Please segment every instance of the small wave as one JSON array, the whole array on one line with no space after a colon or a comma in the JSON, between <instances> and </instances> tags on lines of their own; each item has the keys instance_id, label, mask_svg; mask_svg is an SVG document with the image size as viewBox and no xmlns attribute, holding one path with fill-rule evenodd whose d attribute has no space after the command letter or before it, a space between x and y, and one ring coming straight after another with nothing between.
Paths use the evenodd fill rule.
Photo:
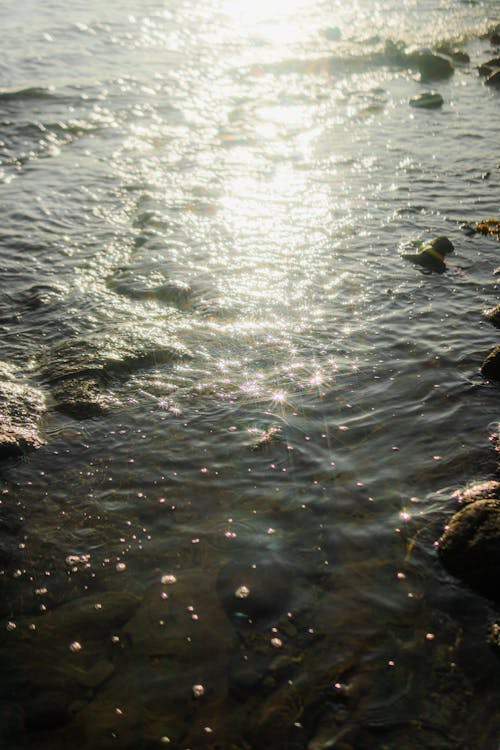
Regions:
<instances>
[{"instance_id":1,"label":"small wave","mask_svg":"<svg viewBox=\"0 0 500 750\"><path fill-rule=\"evenodd\" d=\"M49 99L55 97L55 95L52 89L41 87L31 87L14 91L6 91L0 92L0 101L12 101L28 99Z\"/></svg>"}]
</instances>

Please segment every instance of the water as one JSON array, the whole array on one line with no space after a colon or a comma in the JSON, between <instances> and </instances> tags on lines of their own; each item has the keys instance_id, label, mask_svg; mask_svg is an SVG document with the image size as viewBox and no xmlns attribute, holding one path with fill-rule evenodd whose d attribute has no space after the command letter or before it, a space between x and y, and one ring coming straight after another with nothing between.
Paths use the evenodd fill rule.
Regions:
<instances>
[{"instance_id":1,"label":"water","mask_svg":"<svg viewBox=\"0 0 500 750\"><path fill-rule=\"evenodd\" d=\"M36 3L3 1L0 112L0 174L3 210L0 318L3 362L14 382L30 386L47 402L40 429L42 448L2 463L2 686L0 698L2 748L249 748L357 748L499 748L498 666L485 642L491 606L444 573L433 546L452 510L449 494L463 483L492 476L497 463L489 439L496 431L497 390L479 377L479 365L497 338L480 311L497 303L498 242L464 233L460 225L498 213L497 91L485 87L475 67L495 54L484 32L498 22L498 3L438 1L395 3L211 2ZM392 58L387 42L428 46L462 44L472 62L455 64L454 76L428 84ZM399 258L403 245L444 233L457 248L445 275L425 274ZM445 98L442 110L415 110L408 100L431 87Z\"/></svg>"}]
</instances>

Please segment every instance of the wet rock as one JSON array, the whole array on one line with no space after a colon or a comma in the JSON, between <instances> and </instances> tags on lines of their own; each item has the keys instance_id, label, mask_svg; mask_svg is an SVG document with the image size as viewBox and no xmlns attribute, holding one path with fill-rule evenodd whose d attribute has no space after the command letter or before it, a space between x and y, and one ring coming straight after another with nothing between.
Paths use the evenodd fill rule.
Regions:
<instances>
[{"instance_id":1,"label":"wet rock","mask_svg":"<svg viewBox=\"0 0 500 750\"><path fill-rule=\"evenodd\" d=\"M58 302L66 291L61 285L53 284L37 284L26 287L14 295L14 299L21 304L32 310L38 310Z\"/></svg>"},{"instance_id":2,"label":"wet rock","mask_svg":"<svg viewBox=\"0 0 500 750\"><path fill-rule=\"evenodd\" d=\"M487 76L491 75L494 70L500 68L500 58L494 58L484 63L478 67L478 71L481 76Z\"/></svg>"},{"instance_id":3,"label":"wet rock","mask_svg":"<svg viewBox=\"0 0 500 750\"><path fill-rule=\"evenodd\" d=\"M470 62L470 57L467 52L462 49L446 44L442 44L437 47L436 50L439 53L448 57L455 62L463 64L466 64Z\"/></svg>"},{"instance_id":4,"label":"wet rock","mask_svg":"<svg viewBox=\"0 0 500 750\"><path fill-rule=\"evenodd\" d=\"M500 43L500 25L499 23L496 27L491 30L490 31L488 37L491 44L492 45L499 45Z\"/></svg>"},{"instance_id":5,"label":"wet rock","mask_svg":"<svg viewBox=\"0 0 500 750\"><path fill-rule=\"evenodd\" d=\"M485 83L486 85L494 87L500 87L500 68L495 70L486 78Z\"/></svg>"},{"instance_id":6,"label":"wet rock","mask_svg":"<svg viewBox=\"0 0 500 750\"><path fill-rule=\"evenodd\" d=\"M483 317L493 323L496 327L500 327L500 304L498 304L493 307L489 309L483 311Z\"/></svg>"},{"instance_id":7,"label":"wet rock","mask_svg":"<svg viewBox=\"0 0 500 750\"><path fill-rule=\"evenodd\" d=\"M463 505L480 500L489 499L500 499L500 482L493 480L485 480L485 481L474 484L462 489L460 489L453 493L452 499Z\"/></svg>"},{"instance_id":8,"label":"wet rock","mask_svg":"<svg viewBox=\"0 0 500 750\"><path fill-rule=\"evenodd\" d=\"M416 49L410 49L406 51L406 58L409 65L419 71L422 80L436 80L445 79L453 75L454 69L449 59L441 54L437 54L426 48L418 48Z\"/></svg>"},{"instance_id":9,"label":"wet rock","mask_svg":"<svg viewBox=\"0 0 500 750\"><path fill-rule=\"evenodd\" d=\"M420 245L417 243L418 253L403 253L402 257L411 262L421 266L430 271L441 273L446 271L445 257L454 251L454 247L451 241L445 236L439 236Z\"/></svg>"},{"instance_id":10,"label":"wet rock","mask_svg":"<svg viewBox=\"0 0 500 750\"><path fill-rule=\"evenodd\" d=\"M468 504L454 515L440 539L438 549L439 556L445 568L452 574L465 582L478 592L496 600L500 600L500 579L497 572L500 568L500 499L495 497L476 501Z\"/></svg>"},{"instance_id":11,"label":"wet rock","mask_svg":"<svg viewBox=\"0 0 500 750\"><path fill-rule=\"evenodd\" d=\"M439 93L435 92L425 92L416 97L412 98L409 103L411 107L412 106L416 108L433 109L438 108L442 106L444 102L443 97Z\"/></svg>"},{"instance_id":12,"label":"wet rock","mask_svg":"<svg viewBox=\"0 0 500 750\"><path fill-rule=\"evenodd\" d=\"M189 355L188 350L178 342L161 333L154 332L149 336L133 331L121 331L114 335L92 336L67 340L53 346L39 358L39 374L44 383L50 387L57 409L78 419L101 414L113 401L105 387L114 381L124 380L137 370L178 360Z\"/></svg>"},{"instance_id":13,"label":"wet rock","mask_svg":"<svg viewBox=\"0 0 500 750\"><path fill-rule=\"evenodd\" d=\"M500 346L495 346L490 352L485 359L481 366L481 372L483 376L490 380L500 381Z\"/></svg>"},{"instance_id":14,"label":"wet rock","mask_svg":"<svg viewBox=\"0 0 500 750\"><path fill-rule=\"evenodd\" d=\"M27 450L39 448L44 442L39 433L39 422L46 408L43 394L38 390L24 383L17 375L16 371L4 363L0 363L0 457L19 454Z\"/></svg>"},{"instance_id":15,"label":"wet rock","mask_svg":"<svg viewBox=\"0 0 500 750\"><path fill-rule=\"evenodd\" d=\"M265 627L273 620L277 620L285 609L291 596L291 571L274 556L261 550L256 550L253 554L248 552L229 562L220 570L216 586L219 599L227 615L236 627L254 626L258 628Z\"/></svg>"},{"instance_id":16,"label":"wet rock","mask_svg":"<svg viewBox=\"0 0 500 750\"><path fill-rule=\"evenodd\" d=\"M500 623L494 622L491 626L488 637L488 643L495 653L500 657Z\"/></svg>"}]
</instances>

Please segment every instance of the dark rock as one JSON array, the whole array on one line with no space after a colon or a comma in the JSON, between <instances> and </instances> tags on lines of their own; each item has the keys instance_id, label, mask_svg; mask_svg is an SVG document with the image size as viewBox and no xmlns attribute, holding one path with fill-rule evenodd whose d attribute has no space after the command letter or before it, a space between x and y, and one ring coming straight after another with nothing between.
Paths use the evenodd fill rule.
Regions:
<instances>
[{"instance_id":1,"label":"dark rock","mask_svg":"<svg viewBox=\"0 0 500 750\"><path fill-rule=\"evenodd\" d=\"M482 375L490 380L500 380L500 346L496 346L489 353L481 366L481 371Z\"/></svg>"},{"instance_id":2,"label":"dark rock","mask_svg":"<svg viewBox=\"0 0 500 750\"><path fill-rule=\"evenodd\" d=\"M236 626L248 626L265 627L272 621L277 619L285 609L290 599L292 575L288 568L272 555L261 550L256 550L254 554L245 553L238 558L226 564L218 574L216 586L218 597L227 615Z\"/></svg>"},{"instance_id":3,"label":"dark rock","mask_svg":"<svg viewBox=\"0 0 500 750\"><path fill-rule=\"evenodd\" d=\"M489 40L492 45L499 45L500 43L500 24L498 24L495 28L491 29L488 36Z\"/></svg>"},{"instance_id":4,"label":"dark rock","mask_svg":"<svg viewBox=\"0 0 500 750\"><path fill-rule=\"evenodd\" d=\"M500 327L500 303L491 308L483 311L483 317L493 323L496 327Z\"/></svg>"},{"instance_id":5,"label":"dark rock","mask_svg":"<svg viewBox=\"0 0 500 750\"><path fill-rule=\"evenodd\" d=\"M495 70L486 78L485 83L486 85L496 87L500 87L500 68Z\"/></svg>"},{"instance_id":6,"label":"dark rock","mask_svg":"<svg viewBox=\"0 0 500 750\"><path fill-rule=\"evenodd\" d=\"M495 653L500 657L500 624L496 622L491 625L491 626L488 638L488 643Z\"/></svg>"},{"instance_id":7,"label":"dark rock","mask_svg":"<svg viewBox=\"0 0 500 750\"><path fill-rule=\"evenodd\" d=\"M465 582L478 592L496 600L500 600L500 578L498 574L500 567L500 498L488 498L469 503L453 516L439 541L438 552L444 567L452 574Z\"/></svg>"},{"instance_id":8,"label":"dark rock","mask_svg":"<svg viewBox=\"0 0 500 750\"><path fill-rule=\"evenodd\" d=\"M190 354L184 346L164 335L155 333L149 336L131 331L123 331L114 335L92 336L66 340L52 347L39 358L39 374L44 383L49 386L58 409L78 418L83 418L100 414L110 405L111 399L104 389L112 382L125 379L137 370L178 360Z\"/></svg>"},{"instance_id":9,"label":"dark rock","mask_svg":"<svg viewBox=\"0 0 500 750\"><path fill-rule=\"evenodd\" d=\"M52 730L63 726L68 723L70 717L68 709L69 700L66 693L51 691L37 696L32 700L27 708L27 727L31 730Z\"/></svg>"},{"instance_id":10,"label":"dark rock","mask_svg":"<svg viewBox=\"0 0 500 750\"><path fill-rule=\"evenodd\" d=\"M237 695L243 695L249 691L254 690L268 672L268 659L262 655L253 656L250 662L244 660L242 656L239 654L231 659L228 671L230 690Z\"/></svg>"},{"instance_id":11,"label":"dark rock","mask_svg":"<svg viewBox=\"0 0 500 750\"><path fill-rule=\"evenodd\" d=\"M38 390L17 379L15 370L0 362L0 457L19 454L27 450L39 448L44 442L39 433L39 422L45 410L45 401L42 393Z\"/></svg>"},{"instance_id":12,"label":"dark rock","mask_svg":"<svg viewBox=\"0 0 500 750\"><path fill-rule=\"evenodd\" d=\"M434 53L426 48L421 49L408 50L406 54L407 61L410 66L416 68L420 73L422 80L436 80L448 78L453 74L454 69L449 59L442 55Z\"/></svg>"},{"instance_id":13,"label":"dark rock","mask_svg":"<svg viewBox=\"0 0 500 750\"><path fill-rule=\"evenodd\" d=\"M500 58L494 58L479 66L478 71L481 76L489 76L495 69L500 68Z\"/></svg>"},{"instance_id":14,"label":"dark rock","mask_svg":"<svg viewBox=\"0 0 500 750\"><path fill-rule=\"evenodd\" d=\"M411 107L412 106L416 108L435 109L441 107L444 102L443 97L439 93L435 92L424 92L418 96L411 99L409 103Z\"/></svg>"},{"instance_id":15,"label":"dark rock","mask_svg":"<svg viewBox=\"0 0 500 750\"><path fill-rule=\"evenodd\" d=\"M0 706L0 740L2 748L15 747L14 743L24 731L25 718L23 709L18 705L1 701Z\"/></svg>"},{"instance_id":16,"label":"dark rock","mask_svg":"<svg viewBox=\"0 0 500 750\"><path fill-rule=\"evenodd\" d=\"M438 273L442 273L446 271L445 256L453 252L454 247L451 241L445 236L439 236L431 240L424 243L418 248L418 252L414 253L403 253L402 257L411 262L421 266L429 271L434 271Z\"/></svg>"},{"instance_id":17,"label":"dark rock","mask_svg":"<svg viewBox=\"0 0 500 750\"><path fill-rule=\"evenodd\" d=\"M447 44L443 44L435 48L437 52L450 58L455 62L460 63L466 64L470 62L470 56L463 50L459 48L451 46Z\"/></svg>"}]
</instances>

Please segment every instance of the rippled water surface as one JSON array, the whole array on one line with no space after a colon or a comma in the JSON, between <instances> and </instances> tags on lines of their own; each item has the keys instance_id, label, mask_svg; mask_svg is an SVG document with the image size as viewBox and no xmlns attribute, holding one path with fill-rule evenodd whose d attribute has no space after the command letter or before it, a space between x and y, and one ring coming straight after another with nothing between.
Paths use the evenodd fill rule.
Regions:
<instances>
[{"instance_id":1,"label":"rippled water surface","mask_svg":"<svg viewBox=\"0 0 500 750\"><path fill-rule=\"evenodd\" d=\"M497 303L498 241L464 232L462 224L498 214L498 90L484 86L476 66L498 53L485 35L500 19L498 3L433 0L334 2L260 0L73 2L2 2L3 52L0 64L0 190L2 197L0 294L1 370L7 379L35 391L42 412L39 450L3 460L0 559L2 585L0 735L5 750L204 748L224 750L416 750L498 750L500 731L498 663L484 640L494 610L441 569L434 544L452 510L449 498L456 486L494 474L496 461L490 440L498 428L498 390L480 377L479 365L498 338L480 311ZM427 83L395 53L410 45L459 47L470 55L448 78ZM447 235L456 246L446 274L423 273L400 257L404 245ZM442 109L410 108L409 99L433 88L444 97Z\"/></svg>"}]
</instances>

